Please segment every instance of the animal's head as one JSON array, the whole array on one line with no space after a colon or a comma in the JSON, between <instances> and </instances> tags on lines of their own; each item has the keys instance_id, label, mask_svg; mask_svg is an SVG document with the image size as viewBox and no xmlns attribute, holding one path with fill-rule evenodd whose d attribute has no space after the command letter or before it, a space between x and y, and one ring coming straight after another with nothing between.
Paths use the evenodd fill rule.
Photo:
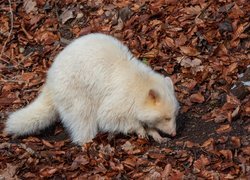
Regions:
<instances>
[{"instance_id":1,"label":"animal's head","mask_svg":"<svg viewBox=\"0 0 250 180\"><path fill-rule=\"evenodd\" d=\"M172 136L176 136L176 117L178 113L179 108L179 104L176 98L172 81L169 77L164 78L160 76L161 77L157 76L154 80L155 84L151 88L146 90L145 94L144 99L145 100L141 101L142 105L140 110L139 110L137 115L139 120L140 121L150 127L154 128Z\"/></svg>"}]
</instances>

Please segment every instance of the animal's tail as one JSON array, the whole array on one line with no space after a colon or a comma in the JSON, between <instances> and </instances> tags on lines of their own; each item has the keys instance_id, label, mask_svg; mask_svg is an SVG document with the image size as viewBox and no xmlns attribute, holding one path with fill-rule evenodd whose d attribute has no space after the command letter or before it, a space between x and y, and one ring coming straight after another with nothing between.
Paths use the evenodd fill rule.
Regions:
<instances>
[{"instance_id":1,"label":"animal's tail","mask_svg":"<svg viewBox=\"0 0 250 180\"><path fill-rule=\"evenodd\" d=\"M16 136L25 135L35 133L39 133L39 130L41 130L53 123L55 121L56 121L57 116L57 112L52 100L51 95L48 88L45 85L42 90L41 94L31 103L27 106L11 114L7 120L5 128L5 132Z\"/></svg>"}]
</instances>

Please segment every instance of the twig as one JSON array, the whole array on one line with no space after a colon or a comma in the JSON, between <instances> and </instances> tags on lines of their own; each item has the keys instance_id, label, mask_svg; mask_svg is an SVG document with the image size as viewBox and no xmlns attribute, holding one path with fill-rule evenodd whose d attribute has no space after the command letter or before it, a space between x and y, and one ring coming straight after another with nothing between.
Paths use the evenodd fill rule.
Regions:
<instances>
[{"instance_id":1,"label":"twig","mask_svg":"<svg viewBox=\"0 0 250 180\"><path fill-rule=\"evenodd\" d=\"M201 11L196 17L195 20L198 18L200 18L200 16L204 14L205 11L209 8L212 3L213 2L209 2Z\"/></svg>"},{"instance_id":2,"label":"twig","mask_svg":"<svg viewBox=\"0 0 250 180\"><path fill-rule=\"evenodd\" d=\"M0 56L0 61L2 58L2 56L4 52L6 45L9 40L13 30L13 22L14 20L12 8L11 0L8 0L9 4L10 12L11 17L10 15L11 19L11 27L7 38L2 48Z\"/></svg>"},{"instance_id":3,"label":"twig","mask_svg":"<svg viewBox=\"0 0 250 180\"><path fill-rule=\"evenodd\" d=\"M18 62L16 66L18 66L16 67L20 66L21 62L22 63L34 53L32 52L29 53L29 54L24 57Z\"/></svg>"}]
</instances>

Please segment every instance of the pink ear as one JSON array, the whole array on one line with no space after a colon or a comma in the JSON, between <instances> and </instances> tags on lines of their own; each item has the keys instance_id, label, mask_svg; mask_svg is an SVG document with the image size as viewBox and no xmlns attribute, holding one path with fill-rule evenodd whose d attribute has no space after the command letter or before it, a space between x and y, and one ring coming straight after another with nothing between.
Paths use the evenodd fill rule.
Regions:
<instances>
[{"instance_id":1,"label":"pink ear","mask_svg":"<svg viewBox=\"0 0 250 180\"><path fill-rule=\"evenodd\" d=\"M155 91L156 90L150 89L148 93L148 95L149 99L153 101L153 102L157 102L159 100L159 96L157 92Z\"/></svg>"}]
</instances>

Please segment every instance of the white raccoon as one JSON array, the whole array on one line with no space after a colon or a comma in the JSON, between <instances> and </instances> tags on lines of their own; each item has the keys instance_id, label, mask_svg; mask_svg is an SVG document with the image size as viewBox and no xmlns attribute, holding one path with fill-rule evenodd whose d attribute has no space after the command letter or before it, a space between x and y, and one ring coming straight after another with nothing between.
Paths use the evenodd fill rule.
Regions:
<instances>
[{"instance_id":1,"label":"white raccoon","mask_svg":"<svg viewBox=\"0 0 250 180\"><path fill-rule=\"evenodd\" d=\"M130 52L126 46L116 39L110 36L98 33L94 33L78 38L69 45L56 57L54 62L48 72L46 83L42 89L41 93L30 105L11 114L7 120L5 131L16 136L36 133L55 122L59 114L62 123L70 134L72 141L80 145L93 139L99 131L105 132L132 133L136 133L141 137L152 136L154 140L161 142L166 139L161 137L157 130L175 136L176 132L176 117L179 106L175 96L173 84L170 78L165 78L135 58Z\"/></svg>"}]
</instances>

